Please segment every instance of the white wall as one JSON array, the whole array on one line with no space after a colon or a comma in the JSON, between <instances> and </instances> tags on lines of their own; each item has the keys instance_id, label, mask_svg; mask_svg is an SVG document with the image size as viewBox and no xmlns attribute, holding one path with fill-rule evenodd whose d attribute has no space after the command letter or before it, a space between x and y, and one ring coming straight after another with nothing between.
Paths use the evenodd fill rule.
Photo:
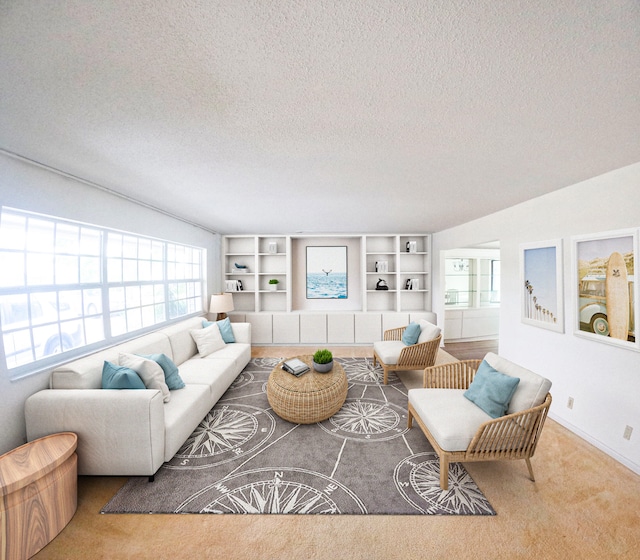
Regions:
<instances>
[{"instance_id":1,"label":"white wall","mask_svg":"<svg viewBox=\"0 0 640 560\"><path fill-rule=\"evenodd\" d=\"M208 284L207 294L220 291L220 236L95 188L25 162L0 154L0 204L17 208L85 222L202 247L207 250L208 264L207 272ZM48 386L49 370L45 370L23 379L10 382L4 361L0 358L0 454L5 452L25 442L24 403L28 396Z\"/></svg>"},{"instance_id":2,"label":"white wall","mask_svg":"<svg viewBox=\"0 0 640 560\"><path fill-rule=\"evenodd\" d=\"M553 400L550 416L640 474L640 352L588 340L574 335L574 305L575 291L572 280L572 236L598 233L630 228L640 228L640 163L583 182L472 222L433 235L434 311L444 318L444 295L440 251L498 240L501 248L502 292L499 347L500 354L551 379ZM520 318L519 244L549 240L557 238L563 239L565 315L565 330L562 334L523 324ZM626 424L635 428L630 441L622 438ZM569 396L575 398L573 410L566 407Z\"/></svg>"}]
</instances>

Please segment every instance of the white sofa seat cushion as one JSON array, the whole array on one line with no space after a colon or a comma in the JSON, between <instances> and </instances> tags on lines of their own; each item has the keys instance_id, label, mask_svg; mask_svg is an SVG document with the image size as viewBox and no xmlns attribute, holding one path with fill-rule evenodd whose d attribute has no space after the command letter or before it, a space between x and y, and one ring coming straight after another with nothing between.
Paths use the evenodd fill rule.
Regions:
<instances>
[{"instance_id":1,"label":"white sofa seat cushion","mask_svg":"<svg viewBox=\"0 0 640 560\"><path fill-rule=\"evenodd\" d=\"M172 398L170 402L164 404L164 417L165 437L164 460L169 462L186 441L213 406L210 390L207 385L187 384L183 389L172 392Z\"/></svg>"},{"instance_id":2,"label":"white sofa seat cushion","mask_svg":"<svg viewBox=\"0 0 640 560\"><path fill-rule=\"evenodd\" d=\"M223 348L211 354L208 355L203 359L208 360L214 360L218 359L233 360L236 365L240 370L248 363L251 358L251 348L250 344L240 343L229 343Z\"/></svg>"},{"instance_id":3,"label":"white sofa seat cushion","mask_svg":"<svg viewBox=\"0 0 640 560\"><path fill-rule=\"evenodd\" d=\"M205 385L209 387L212 394L218 394L221 389L225 389L229 386L222 387L223 383L229 376L233 376L233 380L238 374L234 359L220 359L213 362L207 359L192 358L181 365L180 370L181 376L187 385L194 384Z\"/></svg>"},{"instance_id":4,"label":"white sofa seat cushion","mask_svg":"<svg viewBox=\"0 0 640 560\"><path fill-rule=\"evenodd\" d=\"M523 411L542 404L552 385L551 381L490 351L484 358L488 364L498 371L507 375L520 378L518 386L509 404L507 414L510 414Z\"/></svg>"},{"instance_id":5,"label":"white sofa seat cushion","mask_svg":"<svg viewBox=\"0 0 640 560\"><path fill-rule=\"evenodd\" d=\"M462 451L466 450L481 424L492 419L489 415L473 403L464 397L465 389L426 389L421 388L409 390L408 395L409 402L441 448L446 451Z\"/></svg>"},{"instance_id":6,"label":"white sofa seat cushion","mask_svg":"<svg viewBox=\"0 0 640 560\"><path fill-rule=\"evenodd\" d=\"M401 340L399 341L378 341L374 343L374 351L380 360L387 365L393 365L397 364L401 352L406 346Z\"/></svg>"}]
</instances>

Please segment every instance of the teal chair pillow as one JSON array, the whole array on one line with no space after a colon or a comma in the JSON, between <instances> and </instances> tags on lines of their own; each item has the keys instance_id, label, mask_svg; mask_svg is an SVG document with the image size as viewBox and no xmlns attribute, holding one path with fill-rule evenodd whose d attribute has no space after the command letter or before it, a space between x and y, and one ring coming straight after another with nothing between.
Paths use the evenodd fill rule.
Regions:
<instances>
[{"instance_id":1,"label":"teal chair pillow","mask_svg":"<svg viewBox=\"0 0 640 560\"><path fill-rule=\"evenodd\" d=\"M465 391L464 396L483 410L494 419L505 415L512 397L516 390L519 383L520 379L516 377L512 377L499 372L483 360L480 365L469 388Z\"/></svg>"},{"instance_id":2,"label":"teal chair pillow","mask_svg":"<svg viewBox=\"0 0 640 560\"><path fill-rule=\"evenodd\" d=\"M146 389L144 383L137 373L132 369L123 366L119 366L105 360L103 367L102 376L102 389Z\"/></svg>"},{"instance_id":3,"label":"teal chair pillow","mask_svg":"<svg viewBox=\"0 0 640 560\"><path fill-rule=\"evenodd\" d=\"M416 344L421 332L421 328L419 324L412 321L405 329L402 338L402 342L407 346Z\"/></svg>"},{"instance_id":4,"label":"teal chair pillow","mask_svg":"<svg viewBox=\"0 0 640 560\"><path fill-rule=\"evenodd\" d=\"M214 322L210 321L203 320L203 329L214 324L214 323L218 325L222 338L225 343L236 343L232 328L231 323L228 317L222 320Z\"/></svg>"},{"instance_id":5,"label":"teal chair pillow","mask_svg":"<svg viewBox=\"0 0 640 560\"><path fill-rule=\"evenodd\" d=\"M141 357L154 361L159 364L163 371L164 372L165 382L170 390L178 390L184 388L185 384L179 374L179 370L175 363L165 354L153 354L142 356Z\"/></svg>"}]
</instances>

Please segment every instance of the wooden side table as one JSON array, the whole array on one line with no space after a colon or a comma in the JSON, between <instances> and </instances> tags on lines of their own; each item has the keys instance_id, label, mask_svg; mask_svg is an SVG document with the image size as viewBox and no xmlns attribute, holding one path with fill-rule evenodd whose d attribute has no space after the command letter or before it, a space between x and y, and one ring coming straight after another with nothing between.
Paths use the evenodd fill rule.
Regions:
<instances>
[{"instance_id":1,"label":"wooden side table","mask_svg":"<svg viewBox=\"0 0 640 560\"><path fill-rule=\"evenodd\" d=\"M267 384L267 398L274 412L287 421L302 424L309 424L324 421L339 411L346 399L348 388L348 381L343 368L335 359L332 371L328 373L318 373L313 370L312 363L312 356L296 356L310 366L310 370L301 376L297 377L281 369L282 362L276 366L270 375Z\"/></svg>"},{"instance_id":2,"label":"wooden side table","mask_svg":"<svg viewBox=\"0 0 640 560\"><path fill-rule=\"evenodd\" d=\"M50 542L70 521L77 509L77 437L75 433L64 432L37 439L0 456L0 558L8 560L30 558Z\"/></svg>"}]
</instances>

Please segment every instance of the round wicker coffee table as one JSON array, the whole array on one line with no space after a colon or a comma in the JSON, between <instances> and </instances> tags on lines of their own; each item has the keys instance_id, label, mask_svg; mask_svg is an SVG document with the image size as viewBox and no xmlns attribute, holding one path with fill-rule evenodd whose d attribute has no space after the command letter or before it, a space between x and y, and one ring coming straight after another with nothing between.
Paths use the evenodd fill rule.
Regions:
<instances>
[{"instance_id":1,"label":"round wicker coffee table","mask_svg":"<svg viewBox=\"0 0 640 560\"><path fill-rule=\"evenodd\" d=\"M277 365L270 374L267 384L267 394L268 400L274 412L287 421L300 424L311 424L325 420L339 411L346 399L348 388L347 379L343 367L334 359L333 368L329 373L316 373L311 365L312 355L296 356L309 366L311 370L298 377L282 370L282 362Z\"/></svg>"}]
</instances>

